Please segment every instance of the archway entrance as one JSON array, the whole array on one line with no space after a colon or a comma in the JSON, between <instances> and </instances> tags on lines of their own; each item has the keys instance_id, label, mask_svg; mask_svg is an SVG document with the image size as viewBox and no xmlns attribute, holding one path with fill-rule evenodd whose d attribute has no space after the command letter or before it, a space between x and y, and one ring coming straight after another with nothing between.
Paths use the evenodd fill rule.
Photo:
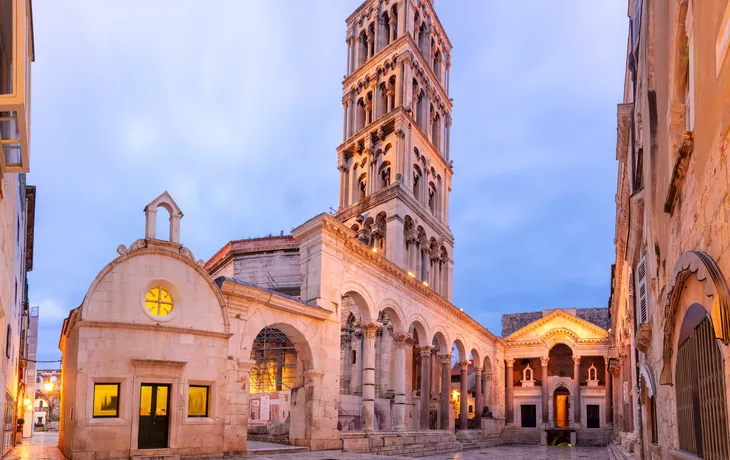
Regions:
<instances>
[{"instance_id":1,"label":"archway entrance","mask_svg":"<svg viewBox=\"0 0 730 460\"><path fill-rule=\"evenodd\" d=\"M553 417L555 427L560 428L568 428L570 425L569 415L570 405L569 398L570 394L568 390L563 387L561 387L554 392L554 397L553 406L554 410Z\"/></svg>"}]
</instances>

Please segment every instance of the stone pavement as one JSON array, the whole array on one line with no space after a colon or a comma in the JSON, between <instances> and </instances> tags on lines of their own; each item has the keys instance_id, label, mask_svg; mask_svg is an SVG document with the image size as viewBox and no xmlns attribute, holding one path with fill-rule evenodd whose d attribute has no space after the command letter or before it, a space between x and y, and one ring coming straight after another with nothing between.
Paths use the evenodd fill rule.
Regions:
<instances>
[{"instance_id":1,"label":"stone pavement","mask_svg":"<svg viewBox=\"0 0 730 460\"><path fill-rule=\"evenodd\" d=\"M425 458L432 460L609 460L609 454L607 448L583 447L570 448L566 447L516 446L501 446L490 448L445 454ZM57 447L58 439L58 432L42 432L34 434L33 438L23 440L23 443L15 447L3 460L66 460ZM407 457L387 456L381 456L365 454L344 453L340 451L324 451L320 452L303 452L288 454L267 455L263 454L234 458L229 460L249 459L254 460L413 460ZM270 447L269 443L250 443L259 448ZM287 446L280 446L286 449Z\"/></svg>"},{"instance_id":2,"label":"stone pavement","mask_svg":"<svg viewBox=\"0 0 730 460\"><path fill-rule=\"evenodd\" d=\"M25 438L22 443L13 448L2 460L65 460L65 458L57 446L58 442L58 432L37 432L30 438Z\"/></svg>"}]
</instances>

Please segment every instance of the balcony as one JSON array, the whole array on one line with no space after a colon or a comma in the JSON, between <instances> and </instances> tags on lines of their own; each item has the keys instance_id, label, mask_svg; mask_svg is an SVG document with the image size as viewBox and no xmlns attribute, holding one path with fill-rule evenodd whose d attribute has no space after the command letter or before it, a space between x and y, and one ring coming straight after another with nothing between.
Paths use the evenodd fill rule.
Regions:
<instances>
[{"instance_id":1,"label":"balcony","mask_svg":"<svg viewBox=\"0 0 730 460\"><path fill-rule=\"evenodd\" d=\"M31 0L0 0L0 143L3 155L0 155L0 174L4 172L28 172L30 155L29 151L30 129L30 97L31 63L34 59L31 4Z\"/></svg>"}]
</instances>

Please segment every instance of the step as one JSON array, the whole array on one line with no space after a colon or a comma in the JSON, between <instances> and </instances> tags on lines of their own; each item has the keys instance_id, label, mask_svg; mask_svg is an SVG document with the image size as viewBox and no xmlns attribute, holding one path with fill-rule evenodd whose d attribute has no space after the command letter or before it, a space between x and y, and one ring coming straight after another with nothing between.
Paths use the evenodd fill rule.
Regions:
<instances>
[{"instance_id":1,"label":"step","mask_svg":"<svg viewBox=\"0 0 730 460\"><path fill-rule=\"evenodd\" d=\"M309 452L309 448L305 447L281 445L281 447L275 447L255 448L249 449L245 452L247 456L261 455L271 455L288 454L305 452Z\"/></svg>"}]
</instances>

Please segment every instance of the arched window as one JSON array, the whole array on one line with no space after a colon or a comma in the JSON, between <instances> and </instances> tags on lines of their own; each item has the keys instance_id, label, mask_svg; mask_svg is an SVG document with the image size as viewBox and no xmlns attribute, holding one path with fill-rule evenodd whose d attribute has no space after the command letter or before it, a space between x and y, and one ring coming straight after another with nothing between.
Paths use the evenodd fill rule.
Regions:
<instances>
[{"instance_id":1,"label":"arched window","mask_svg":"<svg viewBox=\"0 0 730 460\"><path fill-rule=\"evenodd\" d=\"M365 199L366 195L367 181L367 175L363 173L358 180L357 188L358 192L358 200L362 200Z\"/></svg>"},{"instance_id":2,"label":"arched window","mask_svg":"<svg viewBox=\"0 0 730 460\"><path fill-rule=\"evenodd\" d=\"M392 76L389 80L387 90L388 90L387 94L389 105L389 111L395 109L395 105L396 83L396 77Z\"/></svg>"},{"instance_id":3,"label":"arched window","mask_svg":"<svg viewBox=\"0 0 730 460\"><path fill-rule=\"evenodd\" d=\"M442 56L440 51L437 51L434 56L433 65L433 70L436 75L438 81L441 82L442 80L442 63L443 61Z\"/></svg>"},{"instance_id":4,"label":"arched window","mask_svg":"<svg viewBox=\"0 0 730 460\"><path fill-rule=\"evenodd\" d=\"M430 182L429 187L428 206L432 213L435 214L436 212L437 194L435 184L431 183Z\"/></svg>"},{"instance_id":5,"label":"arched window","mask_svg":"<svg viewBox=\"0 0 730 460\"><path fill-rule=\"evenodd\" d=\"M420 201L421 197L420 191L421 185L420 183L422 176L420 169L417 165L415 165L413 175L413 194L416 199Z\"/></svg>"},{"instance_id":6,"label":"arched window","mask_svg":"<svg viewBox=\"0 0 730 460\"><path fill-rule=\"evenodd\" d=\"M286 335L278 329L270 328L263 328L254 341L250 359L256 361L250 373L250 393L254 394L288 390L296 386L297 368L297 353L294 345Z\"/></svg>"},{"instance_id":7,"label":"arched window","mask_svg":"<svg viewBox=\"0 0 730 460\"><path fill-rule=\"evenodd\" d=\"M390 164L385 163L381 168L380 175L381 184L381 188L383 188L388 187L391 183L391 171Z\"/></svg>"},{"instance_id":8,"label":"arched window","mask_svg":"<svg viewBox=\"0 0 730 460\"><path fill-rule=\"evenodd\" d=\"M676 373L676 382L677 420L680 450L691 453L701 458L730 458L727 421L727 406L725 391L723 357L716 341L712 323L704 308L695 303L687 310L681 327L677 350Z\"/></svg>"},{"instance_id":9,"label":"arched window","mask_svg":"<svg viewBox=\"0 0 730 460\"><path fill-rule=\"evenodd\" d=\"M368 43L367 35L364 30L360 35L358 40L359 44L359 61L358 65L361 66L367 61Z\"/></svg>"},{"instance_id":10,"label":"arched window","mask_svg":"<svg viewBox=\"0 0 730 460\"><path fill-rule=\"evenodd\" d=\"M357 103L356 126L356 131L360 131L365 127L366 123L366 104L363 98L360 98Z\"/></svg>"},{"instance_id":11,"label":"arched window","mask_svg":"<svg viewBox=\"0 0 730 460\"><path fill-rule=\"evenodd\" d=\"M440 114L436 113L433 117L432 128L432 142L438 151L441 152L442 149L441 144L441 131L442 131Z\"/></svg>"}]
</instances>

